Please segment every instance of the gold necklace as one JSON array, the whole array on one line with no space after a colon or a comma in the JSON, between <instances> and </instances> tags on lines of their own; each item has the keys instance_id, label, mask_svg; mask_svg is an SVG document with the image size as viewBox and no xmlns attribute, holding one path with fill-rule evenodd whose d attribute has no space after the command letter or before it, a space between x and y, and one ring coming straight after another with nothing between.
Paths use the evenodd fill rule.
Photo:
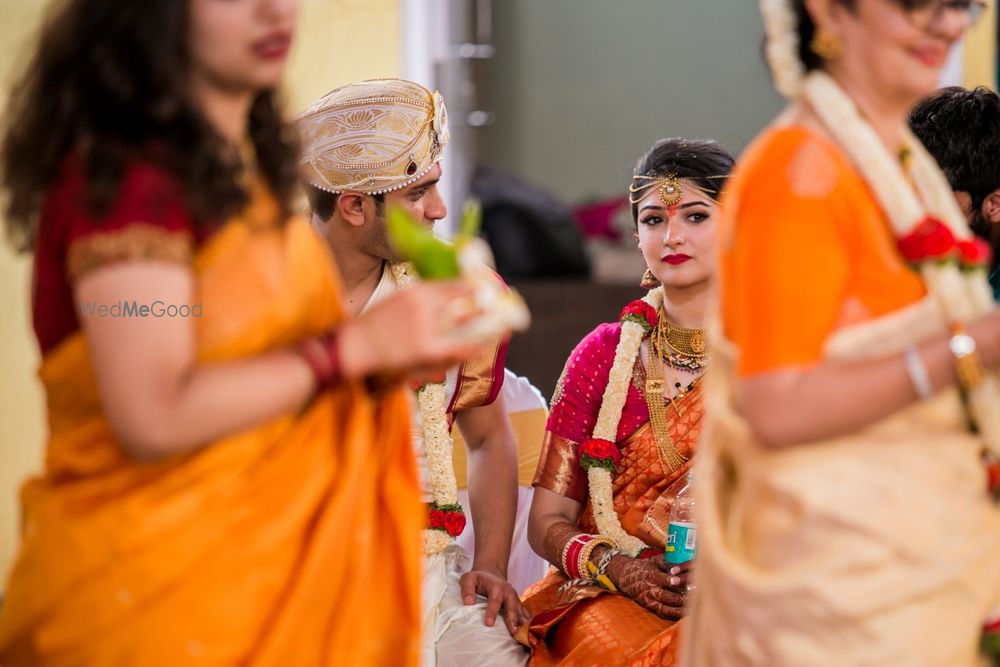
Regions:
<instances>
[{"instance_id":1,"label":"gold necklace","mask_svg":"<svg viewBox=\"0 0 1000 667\"><path fill-rule=\"evenodd\" d=\"M671 324L667 318L665 311L661 308L656 327L649 337L649 346L656 356L670 366L676 369L698 372L704 369L710 360L704 329L698 328L684 328Z\"/></svg>"},{"instance_id":2,"label":"gold necklace","mask_svg":"<svg viewBox=\"0 0 1000 667\"><path fill-rule=\"evenodd\" d=\"M679 453L671 437L667 420L663 394L666 383L660 372L659 359L652 345L648 345L648 360L644 395L649 412L651 428L661 457L661 462L669 474L680 468L688 460Z\"/></svg>"},{"instance_id":3,"label":"gold necklace","mask_svg":"<svg viewBox=\"0 0 1000 667\"><path fill-rule=\"evenodd\" d=\"M691 357L700 358L706 356L707 345L703 328L683 328L672 324L664 316L663 320L666 325L666 340L671 349L678 353Z\"/></svg>"}]
</instances>

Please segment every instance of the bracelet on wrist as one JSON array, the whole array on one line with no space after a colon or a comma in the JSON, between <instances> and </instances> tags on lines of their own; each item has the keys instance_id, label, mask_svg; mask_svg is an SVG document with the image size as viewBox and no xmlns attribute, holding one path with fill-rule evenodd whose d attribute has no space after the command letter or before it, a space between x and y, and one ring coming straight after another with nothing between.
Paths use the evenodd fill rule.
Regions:
<instances>
[{"instance_id":1,"label":"bracelet on wrist","mask_svg":"<svg viewBox=\"0 0 1000 667\"><path fill-rule=\"evenodd\" d=\"M327 389L340 383L343 379L338 343L339 339L337 329L331 332L318 337L309 338L301 342L296 348L297 353L306 361L312 371L318 390Z\"/></svg>"},{"instance_id":2,"label":"bracelet on wrist","mask_svg":"<svg viewBox=\"0 0 1000 667\"><path fill-rule=\"evenodd\" d=\"M587 534L581 533L570 539L564 546L561 559L562 571L572 580L583 578L580 569L580 562L579 557L585 545L595 538Z\"/></svg>"},{"instance_id":3,"label":"bracelet on wrist","mask_svg":"<svg viewBox=\"0 0 1000 667\"><path fill-rule=\"evenodd\" d=\"M975 340L968 334L964 325L960 322L954 322L951 327L952 334L948 344L954 359L955 370L961 387L967 391L975 390L985 379L985 371L977 353L977 346Z\"/></svg>"},{"instance_id":4,"label":"bracelet on wrist","mask_svg":"<svg viewBox=\"0 0 1000 667\"><path fill-rule=\"evenodd\" d=\"M614 541L607 537L598 535L596 536L590 536L591 538L580 551L576 569L580 572L581 578L593 580L593 575L591 557L595 548L602 545L612 548L616 546Z\"/></svg>"},{"instance_id":5,"label":"bracelet on wrist","mask_svg":"<svg viewBox=\"0 0 1000 667\"><path fill-rule=\"evenodd\" d=\"M932 397L934 393L932 385L927 368L919 354L916 347L911 345L904 352L904 361L908 375L915 392L919 399L926 400Z\"/></svg>"}]
</instances>

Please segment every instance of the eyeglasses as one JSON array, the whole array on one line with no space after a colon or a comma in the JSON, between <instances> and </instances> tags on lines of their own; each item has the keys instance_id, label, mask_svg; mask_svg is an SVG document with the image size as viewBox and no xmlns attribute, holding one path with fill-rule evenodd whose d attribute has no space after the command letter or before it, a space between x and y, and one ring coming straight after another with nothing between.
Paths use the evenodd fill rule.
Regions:
<instances>
[{"instance_id":1,"label":"eyeglasses","mask_svg":"<svg viewBox=\"0 0 1000 667\"><path fill-rule=\"evenodd\" d=\"M987 0L905 0L901 4L913 23L921 27L928 27L940 21L946 13L955 14L961 14L965 19L967 26L971 27L981 18L987 8Z\"/></svg>"}]
</instances>

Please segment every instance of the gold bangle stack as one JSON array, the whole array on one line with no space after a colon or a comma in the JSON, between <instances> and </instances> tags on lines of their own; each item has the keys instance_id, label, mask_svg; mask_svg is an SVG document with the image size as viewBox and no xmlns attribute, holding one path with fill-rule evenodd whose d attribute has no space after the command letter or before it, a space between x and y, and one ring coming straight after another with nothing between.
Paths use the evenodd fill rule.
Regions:
<instances>
[{"instance_id":1,"label":"gold bangle stack","mask_svg":"<svg viewBox=\"0 0 1000 667\"><path fill-rule=\"evenodd\" d=\"M593 575L590 569L591 564L591 556L596 547L602 545L609 547L611 549L615 549L617 545L611 538L600 535L595 535L592 540L586 543L580 553L578 561L578 571L585 577L589 576L593 581Z\"/></svg>"}]
</instances>

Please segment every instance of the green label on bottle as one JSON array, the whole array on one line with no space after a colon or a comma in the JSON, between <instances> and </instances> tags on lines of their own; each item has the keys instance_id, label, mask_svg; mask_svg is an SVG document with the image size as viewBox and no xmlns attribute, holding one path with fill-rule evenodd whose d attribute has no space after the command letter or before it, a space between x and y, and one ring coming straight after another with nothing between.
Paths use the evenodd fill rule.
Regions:
<instances>
[{"instance_id":1,"label":"green label on bottle","mask_svg":"<svg viewBox=\"0 0 1000 667\"><path fill-rule=\"evenodd\" d=\"M675 564L684 563L694 559L696 555L696 547L697 531L694 523L686 522L670 522L668 529L665 550L665 559L668 563Z\"/></svg>"}]
</instances>

